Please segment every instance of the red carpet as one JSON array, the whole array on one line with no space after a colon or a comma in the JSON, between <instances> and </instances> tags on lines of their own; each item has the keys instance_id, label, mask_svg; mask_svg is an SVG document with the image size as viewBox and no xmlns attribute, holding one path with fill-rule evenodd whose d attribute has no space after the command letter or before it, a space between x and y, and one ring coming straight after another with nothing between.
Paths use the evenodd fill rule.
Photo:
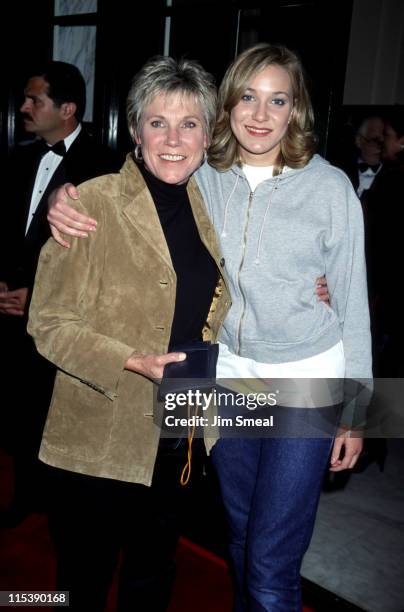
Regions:
<instances>
[{"instance_id":1,"label":"red carpet","mask_svg":"<svg viewBox=\"0 0 404 612\"><path fill-rule=\"evenodd\" d=\"M0 530L0 590L6 591L27 590L52 590L54 586L55 562L51 543L47 531L46 519L44 515L35 514L29 517L16 529ZM177 552L177 579L169 612L213 612L231 612L232 602L232 587L226 564L222 559L187 540L181 539ZM9 458L0 451L0 507L4 507L8 502L12 493L12 482ZM116 581L111 590L107 612L115 612L114 604L116 593ZM30 607L26 609L42 611L47 608L39 607ZM305 608L305 612L315 612L311 609Z\"/></svg>"}]
</instances>

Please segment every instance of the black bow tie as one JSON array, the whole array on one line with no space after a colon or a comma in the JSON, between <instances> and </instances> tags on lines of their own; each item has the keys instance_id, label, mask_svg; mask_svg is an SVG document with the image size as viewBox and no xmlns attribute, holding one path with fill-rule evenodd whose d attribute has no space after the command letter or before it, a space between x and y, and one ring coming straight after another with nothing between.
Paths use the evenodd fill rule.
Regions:
<instances>
[{"instance_id":1,"label":"black bow tie","mask_svg":"<svg viewBox=\"0 0 404 612\"><path fill-rule=\"evenodd\" d=\"M66 153L66 149L65 145L64 140L59 141L52 146L50 146L44 141L46 140L42 140L40 143L40 147L41 155L43 156L45 155L51 151L57 155L61 156L62 158Z\"/></svg>"},{"instance_id":2,"label":"black bow tie","mask_svg":"<svg viewBox=\"0 0 404 612\"><path fill-rule=\"evenodd\" d=\"M373 173L376 173L380 167L380 164L376 164L372 165L362 162L361 161L358 165L359 171L362 173L366 172L369 169L371 169Z\"/></svg>"}]
</instances>

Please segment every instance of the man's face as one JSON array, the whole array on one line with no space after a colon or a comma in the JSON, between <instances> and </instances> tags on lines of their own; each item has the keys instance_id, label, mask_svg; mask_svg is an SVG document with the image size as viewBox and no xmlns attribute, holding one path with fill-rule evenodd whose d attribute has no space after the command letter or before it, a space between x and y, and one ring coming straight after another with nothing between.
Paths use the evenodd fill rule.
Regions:
<instances>
[{"instance_id":1,"label":"man's face","mask_svg":"<svg viewBox=\"0 0 404 612\"><path fill-rule=\"evenodd\" d=\"M47 96L48 88L48 83L41 77L36 76L29 79L24 91L25 99L23 104L20 109L24 119L24 126L26 131L33 133L43 138L51 144L53 144L54 136L63 127L63 122L61 108L56 106L51 98Z\"/></svg>"},{"instance_id":2,"label":"man's face","mask_svg":"<svg viewBox=\"0 0 404 612\"><path fill-rule=\"evenodd\" d=\"M383 141L384 122L378 118L372 118L367 120L362 124L356 137L356 144L360 151L362 160L368 164L374 165L380 163Z\"/></svg>"}]
</instances>

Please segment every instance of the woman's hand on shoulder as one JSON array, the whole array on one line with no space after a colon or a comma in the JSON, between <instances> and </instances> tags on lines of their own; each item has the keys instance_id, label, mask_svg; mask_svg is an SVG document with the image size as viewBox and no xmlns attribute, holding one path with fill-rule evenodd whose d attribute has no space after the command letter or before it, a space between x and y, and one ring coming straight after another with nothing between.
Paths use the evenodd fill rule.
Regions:
<instances>
[{"instance_id":1,"label":"woman's hand on shoulder","mask_svg":"<svg viewBox=\"0 0 404 612\"><path fill-rule=\"evenodd\" d=\"M69 248L70 243L63 239L62 233L78 237L88 237L88 232L92 232L96 230L97 221L75 210L68 202L68 197L74 200L79 199L79 193L76 187L70 183L66 184L53 191L50 196L48 202L48 213L47 218L50 225L52 236L61 246Z\"/></svg>"},{"instance_id":2,"label":"woman's hand on shoulder","mask_svg":"<svg viewBox=\"0 0 404 612\"><path fill-rule=\"evenodd\" d=\"M183 361L186 359L186 354L181 352L174 352L160 355L156 354L144 354L134 353L130 356L125 364L125 369L138 373L154 381L160 381L163 375L164 367L169 363Z\"/></svg>"},{"instance_id":3,"label":"woman's hand on shoulder","mask_svg":"<svg viewBox=\"0 0 404 612\"><path fill-rule=\"evenodd\" d=\"M363 449L363 439L360 431L353 431L348 428L341 426L338 430L334 443L330 463L330 471L337 472L347 469L352 469L355 465Z\"/></svg>"}]
</instances>

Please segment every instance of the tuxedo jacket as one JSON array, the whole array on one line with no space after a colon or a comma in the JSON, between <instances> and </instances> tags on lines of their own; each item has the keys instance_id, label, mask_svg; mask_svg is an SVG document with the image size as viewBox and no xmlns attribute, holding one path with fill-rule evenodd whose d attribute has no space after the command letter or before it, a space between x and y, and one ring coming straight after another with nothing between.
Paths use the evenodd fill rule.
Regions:
<instances>
[{"instance_id":1,"label":"tuxedo jacket","mask_svg":"<svg viewBox=\"0 0 404 612\"><path fill-rule=\"evenodd\" d=\"M358 165L358 161L356 157L355 157L336 164L346 173L351 181L353 187L356 193L359 184Z\"/></svg>"},{"instance_id":2,"label":"tuxedo jacket","mask_svg":"<svg viewBox=\"0 0 404 612\"><path fill-rule=\"evenodd\" d=\"M389 306L391 313L389 317L391 324L393 318L392 314L395 310L394 319L402 321L402 306L395 290L400 274L398 266L402 256L402 235L404 219L404 166L392 163L385 163L375 179L371 188L366 193L362 203L364 208L365 226L367 230L367 250L370 294L383 298L384 303Z\"/></svg>"},{"instance_id":3,"label":"tuxedo jacket","mask_svg":"<svg viewBox=\"0 0 404 612\"><path fill-rule=\"evenodd\" d=\"M0 246L0 281L6 281L10 289L28 287L30 295L34 282L39 255L42 247L51 234L47 220L47 199L52 190L68 181L77 184L100 175L118 171L122 162L113 151L96 143L83 129L69 149L53 175L33 217L27 235L25 231L36 174L42 157L40 142L17 146L5 163L0 200L0 219L1 223ZM38 450L44 423L52 392L55 373L55 367L37 352L32 339L26 331L26 317L9 316L0 314L0 338L3 350L7 357L1 376L4 380L5 398L0 427L7 435L9 452L35 457Z\"/></svg>"},{"instance_id":4,"label":"tuxedo jacket","mask_svg":"<svg viewBox=\"0 0 404 612\"><path fill-rule=\"evenodd\" d=\"M353 186L356 192L359 186L358 158L356 158L344 163L338 164L341 169L343 169L350 179ZM372 191L376 189L378 183L382 178L386 171L386 164L383 165L379 172L378 172L369 189L366 190L362 193L361 198L362 204L366 201L368 194Z\"/></svg>"},{"instance_id":5,"label":"tuxedo jacket","mask_svg":"<svg viewBox=\"0 0 404 612\"><path fill-rule=\"evenodd\" d=\"M43 245L50 236L50 229L46 218L48 197L55 188L66 182L71 182L76 185L89 179L105 174L119 171L123 158L106 147L99 145L82 129L57 168L43 194L25 237L25 231L35 179L41 159L41 145L39 141L26 145L18 145L6 162L7 170L6 175L7 187L0 211L0 216L2 227L2 236L0 250L0 280L6 281L11 289L23 287L32 288L40 251Z\"/></svg>"}]
</instances>

